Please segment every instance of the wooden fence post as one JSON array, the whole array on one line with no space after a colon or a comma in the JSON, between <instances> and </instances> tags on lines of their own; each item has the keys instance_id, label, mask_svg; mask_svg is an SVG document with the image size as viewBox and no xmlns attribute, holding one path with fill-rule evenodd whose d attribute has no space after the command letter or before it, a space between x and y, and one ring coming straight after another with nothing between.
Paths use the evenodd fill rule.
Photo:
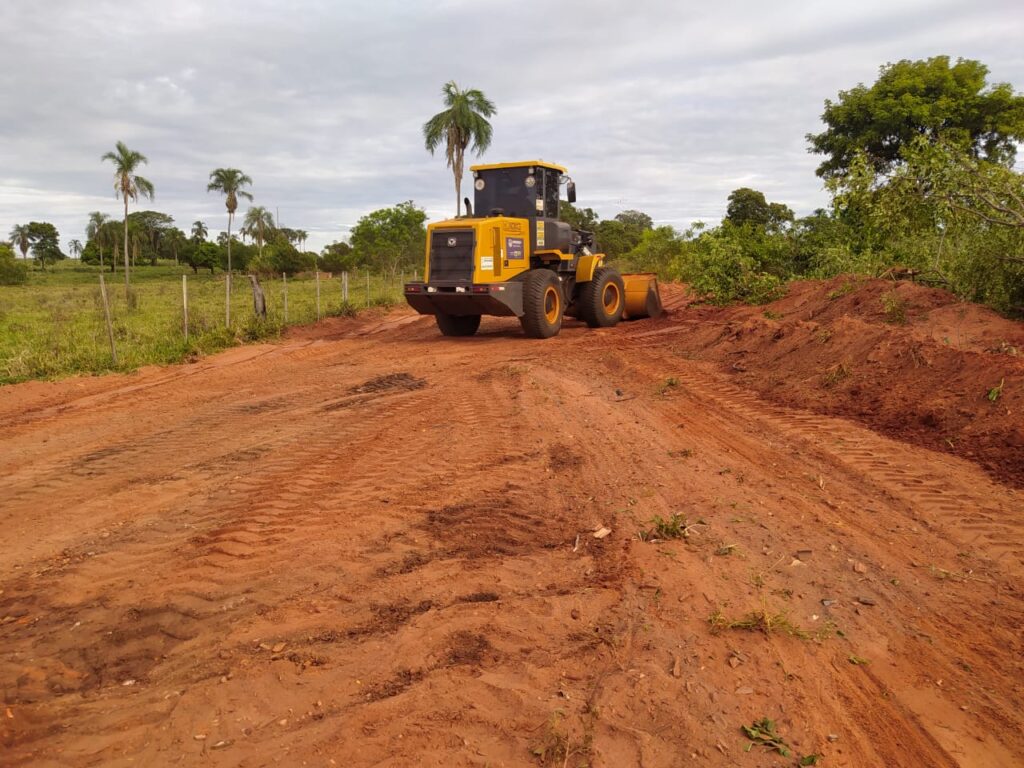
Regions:
<instances>
[{"instance_id":1,"label":"wooden fence post","mask_svg":"<svg viewBox=\"0 0 1024 768\"><path fill-rule=\"evenodd\" d=\"M283 287L283 314L284 316L283 320L286 325L288 322L288 295L287 278L286 273L282 273Z\"/></svg>"},{"instance_id":2,"label":"wooden fence post","mask_svg":"<svg viewBox=\"0 0 1024 768\"><path fill-rule=\"evenodd\" d=\"M247 276L250 281L253 294L254 308L254 313L259 320L266 320L266 303L264 293L256 275L251 273Z\"/></svg>"},{"instance_id":3,"label":"wooden fence post","mask_svg":"<svg viewBox=\"0 0 1024 768\"><path fill-rule=\"evenodd\" d=\"M318 268L315 273L316 295L316 310L317 322L321 319L320 287L319 271Z\"/></svg>"},{"instance_id":4,"label":"wooden fence post","mask_svg":"<svg viewBox=\"0 0 1024 768\"><path fill-rule=\"evenodd\" d=\"M183 274L182 279L183 309L184 335L185 342L188 343L189 331L188 298L187 285L187 275Z\"/></svg>"},{"instance_id":5,"label":"wooden fence post","mask_svg":"<svg viewBox=\"0 0 1024 768\"><path fill-rule=\"evenodd\" d=\"M343 302L346 306L349 302L349 274L347 270L342 273L342 294Z\"/></svg>"},{"instance_id":6,"label":"wooden fence post","mask_svg":"<svg viewBox=\"0 0 1024 768\"><path fill-rule=\"evenodd\" d=\"M111 352L113 365L118 365L118 360L115 345L108 298L104 280L104 275L100 273L100 281L101 295L103 303L105 315L105 320Z\"/></svg>"},{"instance_id":7,"label":"wooden fence post","mask_svg":"<svg viewBox=\"0 0 1024 768\"><path fill-rule=\"evenodd\" d=\"M226 272L225 295L225 327L230 329L230 312L231 290L231 272Z\"/></svg>"},{"instance_id":8,"label":"wooden fence post","mask_svg":"<svg viewBox=\"0 0 1024 768\"><path fill-rule=\"evenodd\" d=\"M366 274L366 307L370 307L370 272L367 267Z\"/></svg>"}]
</instances>

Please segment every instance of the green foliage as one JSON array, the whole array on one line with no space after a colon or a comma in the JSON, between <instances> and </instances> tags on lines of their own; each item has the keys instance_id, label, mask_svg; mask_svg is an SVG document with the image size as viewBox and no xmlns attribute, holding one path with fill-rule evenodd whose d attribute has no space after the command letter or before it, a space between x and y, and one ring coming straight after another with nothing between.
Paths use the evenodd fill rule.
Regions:
<instances>
[{"instance_id":1,"label":"green foliage","mask_svg":"<svg viewBox=\"0 0 1024 768\"><path fill-rule=\"evenodd\" d=\"M352 229L350 239L357 263L368 265L374 269L384 269L395 275L400 269L409 270L421 263L425 250L426 226L426 213L408 200L394 207L376 210L362 217Z\"/></svg>"},{"instance_id":2,"label":"green foliage","mask_svg":"<svg viewBox=\"0 0 1024 768\"><path fill-rule=\"evenodd\" d=\"M28 278L28 265L23 261L18 261L13 248L6 243L0 242L0 285L17 285L24 284Z\"/></svg>"},{"instance_id":3,"label":"green foliage","mask_svg":"<svg viewBox=\"0 0 1024 768\"><path fill-rule=\"evenodd\" d=\"M28 239L31 245L31 252L34 258L41 268L45 270L47 264L52 264L68 257L60 250L59 235L58 231L54 225L46 222L31 222L27 225Z\"/></svg>"},{"instance_id":4,"label":"green foliage","mask_svg":"<svg viewBox=\"0 0 1024 768\"><path fill-rule=\"evenodd\" d=\"M433 155L436 149L444 143L447 164L452 170L455 182L457 205L456 216L461 213L461 182L463 171L465 150L472 144L472 150L479 156L489 147L493 136L493 129L487 118L494 116L497 112L495 105L479 89L460 89L454 81L450 81L441 88L445 109L431 117L423 126L422 130L426 149Z\"/></svg>"},{"instance_id":5,"label":"green foliage","mask_svg":"<svg viewBox=\"0 0 1024 768\"><path fill-rule=\"evenodd\" d=\"M286 274L290 276L302 272L316 269L316 259L315 254L302 253L290 242L286 234L281 232L276 232L261 254L257 254L248 265L249 271L262 274Z\"/></svg>"},{"instance_id":6,"label":"green foliage","mask_svg":"<svg viewBox=\"0 0 1024 768\"><path fill-rule=\"evenodd\" d=\"M726 216L725 219L735 225L750 225L765 229L779 231L794 221L793 211L786 205L778 203L769 203L762 192L745 187L734 190L729 196Z\"/></svg>"},{"instance_id":7,"label":"green foliage","mask_svg":"<svg viewBox=\"0 0 1024 768\"><path fill-rule=\"evenodd\" d=\"M742 731L752 742L751 746L756 745L764 747L768 751L775 751L783 757L788 757L791 753L789 748L784 739L777 731L775 722L767 717L753 722L750 726L742 726Z\"/></svg>"},{"instance_id":8,"label":"green foliage","mask_svg":"<svg viewBox=\"0 0 1024 768\"><path fill-rule=\"evenodd\" d=\"M599 218L595 211L590 208L578 208L567 201L561 200L559 203L559 218L575 229L594 232L598 226Z\"/></svg>"},{"instance_id":9,"label":"green foliage","mask_svg":"<svg viewBox=\"0 0 1024 768\"><path fill-rule=\"evenodd\" d=\"M1024 97L1016 95L1009 84L987 85L988 68L979 61L959 59L952 66L948 56L938 56L925 60L903 60L882 66L878 80L869 88L862 84L840 93L837 101L826 100L822 119L827 127L823 133L807 135L812 151L827 156L816 172L824 178L845 174L858 153L865 153L874 172L887 173L902 161L902 150L913 138L923 136L933 140L942 138L975 156L1012 166L1017 143L1024 138Z\"/></svg>"},{"instance_id":10,"label":"green foliage","mask_svg":"<svg viewBox=\"0 0 1024 768\"><path fill-rule=\"evenodd\" d=\"M345 271L349 271L358 266L353 248L346 242L335 242L324 247L319 258L319 265L321 269L335 274Z\"/></svg>"}]
</instances>

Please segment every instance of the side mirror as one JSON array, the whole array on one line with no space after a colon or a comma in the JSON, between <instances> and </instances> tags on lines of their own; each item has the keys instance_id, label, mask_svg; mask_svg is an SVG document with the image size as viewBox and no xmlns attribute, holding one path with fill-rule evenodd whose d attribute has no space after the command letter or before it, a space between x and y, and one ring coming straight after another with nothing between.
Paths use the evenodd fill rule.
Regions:
<instances>
[{"instance_id":1,"label":"side mirror","mask_svg":"<svg viewBox=\"0 0 1024 768\"><path fill-rule=\"evenodd\" d=\"M567 192L567 199L569 203L576 203L576 190L574 181L569 181L567 184L566 194Z\"/></svg>"}]
</instances>

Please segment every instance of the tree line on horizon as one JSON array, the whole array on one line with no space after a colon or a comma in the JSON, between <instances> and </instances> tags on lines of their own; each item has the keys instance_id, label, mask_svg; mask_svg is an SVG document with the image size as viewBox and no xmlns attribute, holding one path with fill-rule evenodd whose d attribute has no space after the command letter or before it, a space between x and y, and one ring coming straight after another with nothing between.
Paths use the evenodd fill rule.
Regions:
<instances>
[{"instance_id":1,"label":"tree line on horizon","mask_svg":"<svg viewBox=\"0 0 1024 768\"><path fill-rule=\"evenodd\" d=\"M1017 144L1024 139L1024 99L1007 83L988 84L988 68L978 61L940 57L885 64L872 86L860 84L825 102L823 132L806 135L810 151L824 157L817 170L831 196L830 205L798 219L789 207L747 187L731 191L724 219L715 227L697 223L683 232L655 224L643 211L625 211L603 221L593 209L562 203L562 217L573 226L594 232L598 248L620 264L684 281L711 302L765 302L777 296L788 279L850 273L876 275L895 267L946 287L965 299L986 303L1006 313L1024 314L1024 176L1015 169ZM172 257L196 268L288 273L316 267L332 271L361 267L409 272L423 263L426 214L410 200L359 218L347 241L332 242L318 254L302 253L300 231L278 228L266 208L250 208L239 233L251 243L239 242L230 232L239 199L251 199L251 179L236 168L212 171L208 190L224 194L229 221L219 243L207 243L205 225L196 221L189 236L174 227L171 217L151 210L128 214L128 202L152 196L153 186L135 172L147 159L121 144L103 159L115 163L115 186L125 205L125 218L119 222L91 213L85 245L72 240L71 251L86 261L114 256L128 269L142 260ZM432 154L442 146L453 177L459 216L464 153L482 154L491 144L496 106L480 91L448 83L441 89L444 109L422 125L425 147ZM61 253L55 227L34 221L11 231L12 242L25 256L30 249L42 268Z\"/></svg>"}]
</instances>

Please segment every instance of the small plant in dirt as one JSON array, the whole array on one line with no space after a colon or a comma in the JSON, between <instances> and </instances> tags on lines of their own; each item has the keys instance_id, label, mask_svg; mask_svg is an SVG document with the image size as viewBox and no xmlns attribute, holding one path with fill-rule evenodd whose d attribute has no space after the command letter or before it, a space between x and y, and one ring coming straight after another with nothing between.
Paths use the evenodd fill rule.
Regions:
<instances>
[{"instance_id":1,"label":"small plant in dirt","mask_svg":"<svg viewBox=\"0 0 1024 768\"><path fill-rule=\"evenodd\" d=\"M541 736L530 750L541 766L562 766L568 761L569 753L568 735L562 724L563 715L560 711L556 711L545 726Z\"/></svg>"},{"instance_id":2,"label":"small plant in dirt","mask_svg":"<svg viewBox=\"0 0 1024 768\"><path fill-rule=\"evenodd\" d=\"M995 403L999 400L1003 393L1003 389L1005 381L1004 377L997 386L990 389L987 394L987 399L991 402Z\"/></svg>"},{"instance_id":3,"label":"small plant in dirt","mask_svg":"<svg viewBox=\"0 0 1024 768\"><path fill-rule=\"evenodd\" d=\"M773 320L780 320L784 317L782 313L775 312L771 310L766 309L763 311L763 315L766 319Z\"/></svg>"},{"instance_id":4,"label":"small plant in dirt","mask_svg":"<svg viewBox=\"0 0 1024 768\"><path fill-rule=\"evenodd\" d=\"M732 554L737 550L738 546L737 544L726 544L722 543L715 551L714 554L717 556L728 556Z\"/></svg>"},{"instance_id":5,"label":"small plant in dirt","mask_svg":"<svg viewBox=\"0 0 1024 768\"><path fill-rule=\"evenodd\" d=\"M815 753L803 756L797 761L797 766L801 767L808 766L817 766L823 758L823 755Z\"/></svg>"},{"instance_id":6,"label":"small plant in dirt","mask_svg":"<svg viewBox=\"0 0 1024 768\"><path fill-rule=\"evenodd\" d=\"M856 286L854 282L847 281L827 294L827 298L831 301L849 294L855 290Z\"/></svg>"},{"instance_id":7,"label":"small plant in dirt","mask_svg":"<svg viewBox=\"0 0 1024 768\"><path fill-rule=\"evenodd\" d=\"M777 731L775 722L767 717L755 721L749 726L741 726L743 732L751 741L745 751L749 752L755 745L762 747L767 751L774 751L784 757L790 756L791 752L784 739Z\"/></svg>"},{"instance_id":8,"label":"small plant in dirt","mask_svg":"<svg viewBox=\"0 0 1024 768\"><path fill-rule=\"evenodd\" d=\"M906 308L907 310L906 302L894 291L890 291L882 295L881 299L882 303L883 313L887 322L898 325L904 325L907 321Z\"/></svg>"},{"instance_id":9,"label":"small plant in dirt","mask_svg":"<svg viewBox=\"0 0 1024 768\"><path fill-rule=\"evenodd\" d=\"M823 375L822 380L822 384L826 387L830 388L840 383L851 376L851 367L845 363L838 363L829 367Z\"/></svg>"},{"instance_id":10,"label":"small plant in dirt","mask_svg":"<svg viewBox=\"0 0 1024 768\"><path fill-rule=\"evenodd\" d=\"M832 332L828 329L822 329L817 333L815 337L818 342L822 344L828 343L832 337Z\"/></svg>"},{"instance_id":11,"label":"small plant in dirt","mask_svg":"<svg viewBox=\"0 0 1024 768\"><path fill-rule=\"evenodd\" d=\"M680 383L679 379L675 377L669 377L659 386L659 394L664 395L668 393L671 390L679 387Z\"/></svg>"},{"instance_id":12,"label":"small plant in dirt","mask_svg":"<svg viewBox=\"0 0 1024 768\"><path fill-rule=\"evenodd\" d=\"M683 449L673 450L668 450L668 455L672 458L691 458L694 454L694 450L687 448Z\"/></svg>"},{"instance_id":13,"label":"small plant in dirt","mask_svg":"<svg viewBox=\"0 0 1024 768\"><path fill-rule=\"evenodd\" d=\"M761 632L767 636L775 634L782 634L803 639L811 639L811 633L793 623L785 611L775 611L769 610L766 603L762 603L761 608L736 618L728 618L720 609L715 611L707 620L713 634L718 634L726 630L741 630Z\"/></svg>"},{"instance_id":14,"label":"small plant in dirt","mask_svg":"<svg viewBox=\"0 0 1024 768\"><path fill-rule=\"evenodd\" d=\"M699 520L692 524L688 523L686 517L677 513L673 513L667 518L656 515L650 521L652 527L638 533L639 540L647 542L662 540L673 540L689 538L697 526L707 525L703 520Z\"/></svg>"},{"instance_id":15,"label":"small plant in dirt","mask_svg":"<svg viewBox=\"0 0 1024 768\"><path fill-rule=\"evenodd\" d=\"M865 659L854 654L850 654L848 657L848 662L856 666L866 665L870 663L869 660Z\"/></svg>"}]
</instances>

